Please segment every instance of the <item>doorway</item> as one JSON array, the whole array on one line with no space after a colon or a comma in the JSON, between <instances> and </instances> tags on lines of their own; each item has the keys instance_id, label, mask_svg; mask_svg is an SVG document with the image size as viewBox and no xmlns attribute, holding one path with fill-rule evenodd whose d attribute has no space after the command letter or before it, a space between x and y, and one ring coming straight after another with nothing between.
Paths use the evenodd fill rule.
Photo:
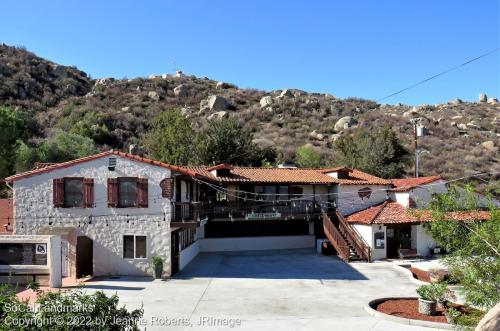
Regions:
<instances>
[{"instance_id":1,"label":"doorway","mask_svg":"<svg viewBox=\"0 0 500 331\"><path fill-rule=\"evenodd\" d=\"M387 258L399 258L398 250L401 248L404 249L411 249L411 225L398 225L396 226L387 226L386 232L387 242Z\"/></svg>"},{"instance_id":2,"label":"doorway","mask_svg":"<svg viewBox=\"0 0 500 331\"><path fill-rule=\"evenodd\" d=\"M176 230L172 231L171 234L171 276L175 275L179 270L180 269L179 265L180 259L179 254L180 256L180 249L179 232L177 228Z\"/></svg>"},{"instance_id":3,"label":"doorway","mask_svg":"<svg viewBox=\"0 0 500 331\"><path fill-rule=\"evenodd\" d=\"M76 268L77 278L80 278L93 275L93 241L88 237L82 236L77 237L76 256Z\"/></svg>"}]
</instances>

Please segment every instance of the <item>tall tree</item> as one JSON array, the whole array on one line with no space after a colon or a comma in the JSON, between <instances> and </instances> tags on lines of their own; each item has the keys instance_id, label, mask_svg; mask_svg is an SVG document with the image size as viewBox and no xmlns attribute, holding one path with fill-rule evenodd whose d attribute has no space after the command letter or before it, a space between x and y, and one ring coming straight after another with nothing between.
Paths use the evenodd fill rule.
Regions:
<instances>
[{"instance_id":1,"label":"tall tree","mask_svg":"<svg viewBox=\"0 0 500 331\"><path fill-rule=\"evenodd\" d=\"M151 128L143 138L142 143L150 157L157 160L171 164L178 165L186 165L196 161L194 152L196 137L189 120L184 117L179 110L175 109L163 112L156 117L153 122Z\"/></svg>"},{"instance_id":2,"label":"tall tree","mask_svg":"<svg viewBox=\"0 0 500 331\"><path fill-rule=\"evenodd\" d=\"M412 161L410 152L402 145L394 131L389 127L380 128L374 135L365 130L357 130L354 134L342 137L335 143L334 149L337 154L339 162L347 166L359 169L383 178L399 178L404 172L405 167L409 165Z\"/></svg>"},{"instance_id":3,"label":"tall tree","mask_svg":"<svg viewBox=\"0 0 500 331\"><path fill-rule=\"evenodd\" d=\"M276 158L276 151L272 147L261 148L252 142L253 136L250 130L239 127L235 119L231 118L223 118L209 121L207 129L199 137L199 161L203 164L212 164L227 163L244 166L261 166L264 162L274 163Z\"/></svg>"}]
</instances>

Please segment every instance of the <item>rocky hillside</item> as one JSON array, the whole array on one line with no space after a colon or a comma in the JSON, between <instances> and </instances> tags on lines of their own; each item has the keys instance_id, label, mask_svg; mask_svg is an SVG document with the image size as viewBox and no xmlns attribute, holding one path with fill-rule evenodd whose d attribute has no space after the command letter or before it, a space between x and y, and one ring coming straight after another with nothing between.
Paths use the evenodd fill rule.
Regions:
<instances>
[{"instance_id":1,"label":"rocky hillside","mask_svg":"<svg viewBox=\"0 0 500 331\"><path fill-rule=\"evenodd\" d=\"M253 129L255 140L261 144L277 146L283 161L294 159L296 147L309 143L323 155L325 164L335 164L335 152L331 144L341 136L362 128L372 130L383 125L391 125L411 150L412 129L410 119L416 117L422 118L421 123L428 131L428 135L420 138L418 143L430 153L421 155L421 171L423 175L440 174L449 179L476 172L500 172L498 147L500 132L500 106L497 100L481 96L477 102L469 103L456 99L446 104L412 107L400 104L392 105L381 105L373 101L354 98L341 99L329 94L310 93L294 89L263 91L251 89L241 89L231 84L177 73L172 75L153 75L148 78L124 79L103 78L93 79L83 72L73 67L62 66L40 58L24 49L0 45L0 104L23 108L31 112L34 122L31 139L41 139L50 136L55 129L69 130L76 125L85 125L91 137L103 148L126 149L129 144L137 144L140 138L148 129L152 118L159 113L175 107L181 108L186 117L191 118L194 128L202 128L213 117L235 116L242 125Z\"/></svg>"}]
</instances>

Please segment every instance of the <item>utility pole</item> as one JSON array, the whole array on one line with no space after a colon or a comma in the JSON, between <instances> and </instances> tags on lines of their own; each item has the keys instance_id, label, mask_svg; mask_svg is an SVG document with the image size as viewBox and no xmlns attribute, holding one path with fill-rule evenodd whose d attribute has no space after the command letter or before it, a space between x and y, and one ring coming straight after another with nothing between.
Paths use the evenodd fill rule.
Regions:
<instances>
[{"instance_id":1,"label":"utility pole","mask_svg":"<svg viewBox=\"0 0 500 331\"><path fill-rule=\"evenodd\" d=\"M415 118L410 120L413 126L413 132L414 148L415 158L414 175L415 177L419 177L419 169L418 164L419 160L418 155L418 144L417 139L418 141L417 130L417 122L421 119L419 118Z\"/></svg>"}]
</instances>

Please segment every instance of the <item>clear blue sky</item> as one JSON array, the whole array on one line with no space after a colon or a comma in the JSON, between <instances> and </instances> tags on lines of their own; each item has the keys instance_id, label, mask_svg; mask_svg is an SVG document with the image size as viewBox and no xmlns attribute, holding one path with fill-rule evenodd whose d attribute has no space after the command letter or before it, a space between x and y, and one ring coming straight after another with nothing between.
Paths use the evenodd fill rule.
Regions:
<instances>
[{"instance_id":1,"label":"clear blue sky","mask_svg":"<svg viewBox=\"0 0 500 331\"><path fill-rule=\"evenodd\" d=\"M216 0L180 1L104 1L54 1L3 0L1 5L0 42L12 45L22 45L41 56L65 65L74 65L95 77L132 77L174 72L172 61L186 73L235 83L239 86L263 89L298 88L314 92L327 92L342 97L354 96L377 99L436 73L500 46L499 0L450 0L278 1L265 0L245 1ZM390 103L402 102L412 104L444 102L456 97L475 101L479 92L500 98L500 51L477 62L386 101Z\"/></svg>"}]
</instances>

